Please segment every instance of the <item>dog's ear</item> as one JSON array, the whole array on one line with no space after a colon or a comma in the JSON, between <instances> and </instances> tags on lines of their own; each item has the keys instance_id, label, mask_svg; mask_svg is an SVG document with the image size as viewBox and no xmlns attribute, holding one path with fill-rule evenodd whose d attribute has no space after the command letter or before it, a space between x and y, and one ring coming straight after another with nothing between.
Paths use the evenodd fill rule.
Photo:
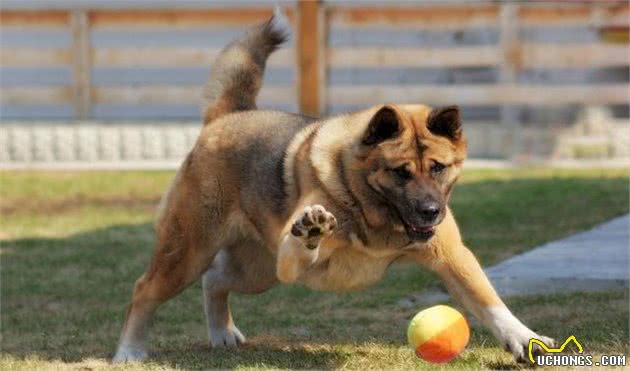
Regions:
<instances>
[{"instance_id":1,"label":"dog's ear","mask_svg":"<svg viewBox=\"0 0 630 371\"><path fill-rule=\"evenodd\" d=\"M462 133L460 111L458 106L447 106L449 107L436 108L431 111L427 120L427 127L433 134L446 137L454 141L460 140Z\"/></svg>"},{"instance_id":2,"label":"dog's ear","mask_svg":"<svg viewBox=\"0 0 630 371\"><path fill-rule=\"evenodd\" d=\"M399 116L396 110L392 107L388 106L384 106L377 111L373 116L363 137L362 142L365 145L371 146L399 136L402 130L402 124Z\"/></svg>"}]
</instances>

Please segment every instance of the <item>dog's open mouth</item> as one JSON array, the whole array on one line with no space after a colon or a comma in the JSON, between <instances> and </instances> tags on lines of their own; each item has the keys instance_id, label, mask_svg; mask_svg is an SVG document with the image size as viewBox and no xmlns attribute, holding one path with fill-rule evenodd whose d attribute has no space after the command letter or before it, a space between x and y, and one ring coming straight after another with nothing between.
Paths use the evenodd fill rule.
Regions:
<instances>
[{"instance_id":1,"label":"dog's open mouth","mask_svg":"<svg viewBox=\"0 0 630 371\"><path fill-rule=\"evenodd\" d=\"M389 208L391 213L399 220L404 227L406 233L410 240L414 242L426 242L435 235L435 229L436 225L424 225L407 222L402 216L400 211L393 205L389 203Z\"/></svg>"},{"instance_id":2,"label":"dog's open mouth","mask_svg":"<svg viewBox=\"0 0 630 371\"><path fill-rule=\"evenodd\" d=\"M435 226L433 225L426 226L409 224L403 221L404 226L407 234L409 238L413 241L424 242L428 241L435 233Z\"/></svg>"}]
</instances>

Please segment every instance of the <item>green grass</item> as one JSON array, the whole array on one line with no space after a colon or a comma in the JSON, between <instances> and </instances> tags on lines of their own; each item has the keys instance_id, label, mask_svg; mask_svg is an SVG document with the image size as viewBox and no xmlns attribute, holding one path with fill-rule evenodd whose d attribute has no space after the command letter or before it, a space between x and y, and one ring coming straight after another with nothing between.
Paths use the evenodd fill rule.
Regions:
<instances>
[{"instance_id":1,"label":"green grass","mask_svg":"<svg viewBox=\"0 0 630 371\"><path fill-rule=\"evenodd\" d=\"M2 172L0 195L1 282L0 301L2 340L1 369L68 369L112 367L107 363L115 347L133 282L143 272L151 253L153 238L151 223L155 204L174 173L165 172ZM343 295L314 292L299 286L279 286L261 295L231 297L236 323L247 336L250 344L236 351L214 350L208 348L198 283L159 310L150 340L152 359L141 367L145 369L180 368L285 368L388 369L429 368L406 347L404 335L408 319L420 308L406 308L398 303L406 296L438 284L434 276L412 266L393 267L384 280L365 291ZM628 172L617 170L573 170L523 169L466 171L451 203L466 242L486 266L540 244L590 227L628 211ZM540 332L561 339L575 334L589 353L628 353L628 292L607 292L587 294L562 294L512 299L507 302L523 321ZM474 325L472 342L467 351L444 369L512 368L511 356L501 350L486 331ZM125 370L139 369L136 365L118 367Z\"/></svg>"}]
</instances>

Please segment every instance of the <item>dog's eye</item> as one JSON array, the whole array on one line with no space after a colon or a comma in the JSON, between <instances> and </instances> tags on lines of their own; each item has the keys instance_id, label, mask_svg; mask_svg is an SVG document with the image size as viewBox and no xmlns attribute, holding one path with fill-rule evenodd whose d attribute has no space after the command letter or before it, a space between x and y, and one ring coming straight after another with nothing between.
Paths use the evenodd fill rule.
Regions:
<instances>
[{"instance_id":1,"label":"dog's eye","mask_svg":"<svg viewBox=\"0 0 630 371\"><path fill-rule=\"evenodd\" d=\"M431 166L430 171L433 176L435 176L441 174L446 167L445 165L438 162L434 161Z\"/></svg>"},{"instance_id":2,"label":"dog's eye","mask_svg":"<svg viewBox=\"0 0 630 371\"><path fill-rule=\"evenodd\" d=\"M413 177L412 173L408 170L406 165L404 165L393 169L392 170L398 177L405 180L409 180Z\"/></svg>"}]
</instances>

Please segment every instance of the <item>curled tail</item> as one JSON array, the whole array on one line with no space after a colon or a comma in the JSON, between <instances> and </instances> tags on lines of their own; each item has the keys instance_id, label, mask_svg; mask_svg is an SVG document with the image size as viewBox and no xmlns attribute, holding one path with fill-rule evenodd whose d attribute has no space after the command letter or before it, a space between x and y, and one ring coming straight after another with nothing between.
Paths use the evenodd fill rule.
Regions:
<instances>
[{"instance_id":1,"label":"curled tail","mask_svg":"<svg viewBox=\"0 0 630 371\"><path fill-rule=\"evenodd\" d=\"M256 109L255 101L261 86L266 62L269 55L279 47L288 38L288 20L277 8L272 18L266 22L249 30L240 38L231 43L221 52L212 68L209 80L204 91L204 125L221 116L231 112Z\"/></svg>"}]
</instances>

